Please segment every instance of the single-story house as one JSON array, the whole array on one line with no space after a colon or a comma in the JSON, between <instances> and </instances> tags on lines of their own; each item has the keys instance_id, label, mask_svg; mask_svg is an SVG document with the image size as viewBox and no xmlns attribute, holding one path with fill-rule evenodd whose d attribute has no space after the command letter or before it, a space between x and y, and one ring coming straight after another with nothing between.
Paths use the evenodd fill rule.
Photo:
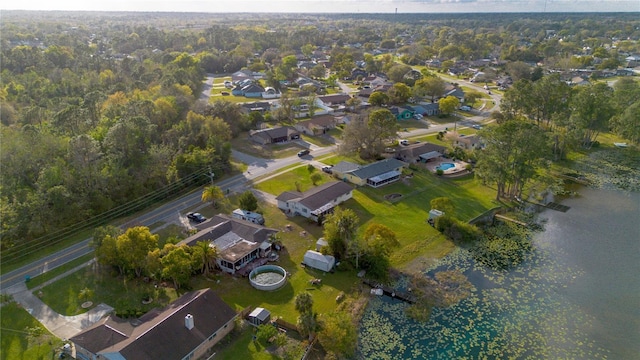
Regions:
<instances>
[{"instance_id":1,"label":"single-story house","mask_svg":"<svg viewBox=\"0 0 640 360\"><path fill-rule=\"evenodd\" d=\"M295 129L304 134L313 136L325 134L328 131L335 128L337 124L336 118L330 114L324 115L316 116L308 120L302 121L295 124Z\"/></svg>"},{"instance_id":2,"label":"single-story house","mask_svg":"<svg viewBox=\"0 0 640 360\"><path fill-rule=\"evenodd\" d=\"M415 114L425 115L426 113L426 109L421 105L416 105L410 106L408 105L404 107L410 110Z\"/></svg>"},{"instance_id":3,"label":"single-story house","mask_svg":"<svg viewBox=\"0 0 640 360\"><path fill-rule=\"evenodd\" d=\"M241 104L241 106L244 112L249 113L255 111L262 113L264 113L270 111L271 107L271 103L264 101L263 102L259 102L245 103Z\"/></svg>"},{"instance_id":4,"label":"single-story house","mask_svg":"<svg viewBox=\"0 0 640 360\"><path fill-rule=\"evenodd\" d=\"M453 141L453 146L459 147L468 150L483 148L484 146L480 138L477 134L467 135L462 135L450 134Z\"/></svg>"},{"instance_id":5,"label":"single-story house","mask_svg":"<svg viewBox=\"0 0 640 360\"><path fill-rule=\"evenodd\" d=\"M186 293L165 308L150 311L135 321L111 315L100 320L68 340L75 346L75 358L83 360L112 359L125 360L154 359L196 359L201 357L212 347L221 340L233 329L237 313L209 288Z\"/></svg>"},{"instance_id":6,"label":"single-story house","mask_svg":"<svg viewBox=\"0 0 640 360\"><path fill-rule=\"evenodd\" d=\"M223 214L219 214L195 226L199 231L195 234L181 241L178 245L185 244L193 246L202 241L208 241L212 247L216 247L219 255L216 261L221 270L233 274L237 271L242 269L256 259L267 257L271 251L271 244L268 240L279 230L269 228L247 221L233 218Z\"/></svg>"},{"instance_id":7,"label":"single-story house","mask_svg":"<svg viewBox=\"0 0 640 360\"><path fill-rule=\"evenodd\" d=\"M245 86L241 89L243 97L244 96L250 98L261 98L263 93L264 91L265 93L265 88L257 84L253 83Z\"/></svg>"},{"instance_id":8,"label":"single-story house","mask_svg":"<svg viewBox=\"0 0 640 360\"><path fill-rule=\"evenodd\" d=\"M426 142L422 143L418 143L400 147L395 153L395 158L404 162L410 163L425 162L441 157L446 152L446 147Z\"/></svg>"},{"instance_id":9,"label":"single-story house","mask_svg":"<svg viewBox=\"0 0 640 360\"><path fill-rule=\"evenodd\" d=\"M278 207L290 215L300 215L317 222L322 216L333 211L334 207L352 198L353 187L341 181L334 181L322 184L304 192L292 191L285 191L276 197Z\"/></svg>"},{"instance_id":10,"label":"single-story house","mask_svg":"<svg viewBox=\"0 0 640 360\"><path fill-rule=\"evenodd\" d=\"M325 105L332 108L337 108L343 106L345 106L348 100L351 99L351 96L347 94L334 94L330 95L320 96L317 98Z\"/></svg>"},{"instance_id":11,"label":"single-story house","mask_svg":"<svg viewBox=\"0 0 640 360\"><path fill-rule=\"evenodd\" d=\"M464 103L464 96L465 96L464 92L460 87L456 86L450 84L446 87L445 92L442 98L445 98L449 96L453 96L459 99L460 103Z\"/></svg>"},{"instance_id":12,"label":"single-story house","mask_svg":"<svg viewBox=\"0 0 640 360\"><path fill-rule=\"evenodd\" d=\"M335 257L329 255L325 255L319 252L311 250L308 250L305 254L303 260L303 264L310 267L326 272L331 271L335 265Z\"/></svg>"},{"instance_id":13,"label":"single-story house","mask_svg":"<svg viewBox=\"0 0 640 360\"><path fill-rule=\"evenodd\" d=\"M288 126L283 127L277 127L258 130L250 131L249 136L250 140L259 143L263 145L276 143L280 143L298 139L300 138L300 134L295 128Z\"/></svg>"},{"instance_id":14,"label":"single-story house","mask_svg":"<svg viewBox=\"0 0 640 360\"><path fill-rule=\"evenodd\" d=\"M412 119L415 114L415 113L411 107L411 109L407 107L400 107L394 106L389 108L389 109L394 116L395 116L397 120L403 120Z\"/></svg>"},{"instance_id":15,"label":"single-story house","mask_svg":"<svg viewBox=\"0 0 640 360\"><path fill-rule=\"evenodd\" d=\"M376 188L387 184L399 180L402 170L407 164L394 158L389 158L363 166L347 162L342 162L335 165L332 169L334 176L360 186L367 185Z\"/></svg>"},{"instance_id":16,"label":"single-story house","mask_svg":"<svg viewBox=\"0 0 640 360\"><path fill-rule=\"evenodd\" d=\"M367 71L361 68L353 68L350 74L350 78L354 80L357 80L358 78L359 77L363 79L367 77L368 75Z\"/></svg>"},{"instance_id":17,"label":"single-story house","mask_svg":"<svg viewBox=\"0 0 640 360\"><path fill-rule=\"evenodd\" d=\"M271 318L271 312L266 309L260 307L256 307L248 316L248 320L252 325L257 326L269 323Z\"/></svg>"},{"instance_id":18,"label":"single-story house","mask_svg":"<svg viewBox=\"0 0 640 360\"><path fill-rule=\"evenodd\" d=\"M432 116L436 116L440 114L440 110L439 105L438 103L428 103L420 105L425 109L425 111L422 115Z\"/></svg>"},{"instance_id":19,"label":"single-story house","mask_svg":"<svg viewBox=\"0 0 640 360\"><path fill-rule=\"evenodd\" d=\"M275 89L276 88L270 87L265 87L264 91L261 96L263 97L261 98L268 99L279 98L281 95L282 94Z\"/></svg>"}]
</instances>

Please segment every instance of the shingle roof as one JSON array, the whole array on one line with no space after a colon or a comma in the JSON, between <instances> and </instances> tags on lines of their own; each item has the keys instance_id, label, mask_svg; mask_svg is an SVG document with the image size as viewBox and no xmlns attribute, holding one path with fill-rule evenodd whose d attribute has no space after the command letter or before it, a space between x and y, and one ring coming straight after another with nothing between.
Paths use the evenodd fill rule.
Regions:
<instances>
[{"instance_id":1,"label":"shingle roof","mask_svg":"<svg viewBox=\"0 0 640 360\"><path fill-rule=\"evenodd\" d=\"M347 173L353 171L354 171L360 168L360 165L346 161L341 161L332 168L333 172L342 173Z\"/></svg>"},{"instance_id":2,"label":"shingle roof","mask_svg":"<svg viewBox=\"0 0 640 360\"><path fill-rule=\"evenodd\" d=\"M299 199L298 202L312 211L317 209L331 202L337 198L352 191L354 189L345 182L337 181L328 182L313 188L303 193L287 191L279 195L276 199L282 201L289 201Z\"/></svg>"},{"instance_id":3,"label":"shingle roof","mask_svg":"<svg viewBox=\"0 0 640 360\"><path fill-rule=\"evenodd\" d=\"M101 353L118 353L125 359L181 359L202 343L211 335L219 330L236 316L236 312L210 289L204 289L187 293L162 310L152 311L139 319L142 323L136 326L125 320L112 316L101 321L70 339L74 343L96 354ZM194 328L190 330L185 327L185 317L188 313L194 317Z\"/></svg>"},{"instance_id":4,"label":"shingle roof","mask_svg":"<svg viewBox=\"0 0 640 360\"><path fill-rule=\"evenodd\" d=\"M422 143L412 144L405 146L398 150L396 154L397 156L412 157L417 157L420 155L435 151L442 153L447 149L443 146L438 145L426 142Z\"/></svg>"},{"instance_id":5,"label":"shingle roof","mask_svg":"<svg viewBox=\"0 0 640 360\"><path fill-rule=\"evenodd\" d=\"M227 233L232 232L246 240L258 243L265 241L272 234L278 232L278 230L266 227L246 221L233 218L223 214L219 214L196 226L199 232L181 241L179 244L186 244L193 247L197 242L204 240L209 241L213 241Z\"/></svg>"},{"instance_id":6,"label":"shingle roof","mask_svg":"<svg viewBox=\"0 0 640 360\"><path fill-rule=\"evenodd\" d=\"M389 171L394 170L405 165L403 162L394 158L389 158L373 163L369 164L359 169L352 172L353 175L362 179L368 179L385 173Z\"/></svg>"}]
</instances>

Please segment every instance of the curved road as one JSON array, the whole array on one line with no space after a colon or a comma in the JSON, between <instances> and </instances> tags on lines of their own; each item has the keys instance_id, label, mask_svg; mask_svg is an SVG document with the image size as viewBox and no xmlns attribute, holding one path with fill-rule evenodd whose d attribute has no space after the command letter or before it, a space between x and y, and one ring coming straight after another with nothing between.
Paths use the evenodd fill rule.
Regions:
<instances>
[{"instance_id":1,"label":"curved road","mask_svg":"<svg viewBox=\"0 0 640 360\"><path fill-rule=\"evenodd\" d=\"M248 182L256 178L276 171L287 166L298 163L312 162L314 157L325 155L335 151L337 145L322 148L307 143L301 144L312 149L311 155L300 158L296 156L280 159L266 159L254 157L232 149L232 155L235 159L248 165L247 172L220 181L215 184L225 191L244 191ZM1 275L0 280L0 291L4 292L10 287L24 281L26 276L35 277L94 251L89 245L91 237L80 242L8 273ZM161 222L170 222L179 216L183 209L201 204L201 192L195 191L190 194L154 209L130 222L131 226L136 225L149 226ZM441 131L453 126L453 124L431 125L428 129L417 129L406 132L402 132L398 135L403 138L418 136ZM469 118L464 118L458 121L459 126L471 126L487 117L488 111ZM208 76L205 85L205 91L210 91L213 80L213 76ZM501 97L495 93L491 95L497 107ZM464 85L483 90L480 86L470 83Z\"/></svg>"}]
</instances>

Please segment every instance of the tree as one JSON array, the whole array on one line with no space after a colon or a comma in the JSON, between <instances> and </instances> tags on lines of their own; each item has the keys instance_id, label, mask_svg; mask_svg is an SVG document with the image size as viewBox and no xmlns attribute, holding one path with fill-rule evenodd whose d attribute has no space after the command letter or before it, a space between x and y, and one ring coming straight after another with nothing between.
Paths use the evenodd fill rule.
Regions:
<instances>
[{"instance_id":1,"label":"tree","mask_svg":"<svg viewBox=\"0 0 640 360\"><path fill-rule=\"evenodd\" d=\"M390 261L389 257L393 248L397 248L400 244L397 239L395 232L386 226L381 224L377 224L373 223L368 226L363 235L363 249L364 247L363 266L369 275L375 278L386 279L390 265Z\"/></svg>"},{"instance_id":2,"label":"tree","mask_svg":"<svg viewBox=\"0 0 640 360\"><path fill-rule=\"evenodd\" d=\"M345 127L343 135L343 142L340 147L341 152L347 154L358 154L363 158L375 158L384 151L385 144L396 138L398 125L394 115L387 109L375 109L366 114L354 117L350 123Z\"/></svg>"},{"instance_id":3,"label":"tree","mask_svg":"<svg viewBox=\"0 0 640 360\"><path fill-rule=\"evenodd\" d=\"M446 86L446 82L440 78L434 76L430 76L417 80L413 88L414 96L421 99L427 96L431 98L431 103L435 102L435 99L442 96L445 92Z\"/></svg>"},{"instance_id":4,"label":"tree","mask_svg":"<svg viewBox=\"0 0 640 360\"><path fill-rule=\"evenodd\" d=\"M348 313L341 311L337 311L322 316L323 329L318 334L318 339L324 348L335 353L341 358L352 358L355 353L358 335L356 327Z\"/></svg>"},{"instance_id":5,"label":"tree","mask_svg":"<svg viewBox=\"0 0 640 360\"><path fill-rule=\"evenodd\" d=\"M506 66L506 70L511 76L514 82L522 79L531 80L531 67L525 63L521 61L515 61L509 62Z\"/></svg>"},{"instance_id":6,"label":"tree","mask_svg":"<svg viewBox=\"0 0 640 360\"><path fill-rule=\"evenodd\" d=\"M615 119L614 124L614 128L618 134L636 144L640 144L640 99L626 109L620 116Z\"/></svg>"},{"instance_id":7,"label":"tree","mask_svg":"<svg viewBox=\"0 0 640 360\"><path fill-rule=\"evenodd\" d=\"M143 270L145 270L146 260L147 254L158 247L158 242L159 236L151 233L148 227L141 226L128 228L125 233L119 236L116 243L118 256L121 257L124 264L125 270L130 270L134 271L136 276L141 276Z\"/></svg>"},{"instance_id":8,"label":"tree","mask_svg":"<svg viewBox=\"0 0 640 360\"><path fill-rule=\"evenodd\" d=\"M402 104L406 103L412 94L410 87L403 83L395 83L388 91L389 100L393 104Z\"/></svg>"},{"instance_id":9,"label":"tree","mask_svg":"<svg viewBox=\"0 0 640 360\"><path fill-rule=\"evenodd\" d=\"M312 183L314 186L319 182L322 180L322 175L319 173L315 172L311 174L310 175L310 179Z\"/></svg>"},{"instance_id":10,"label":"tree","mask_svg":"<svg viewBox=\"0 0 640 360\"><path fill-rule=\"evenodd\" d=\"M405 74L407 74L410 70L411 72L411 67L407 65L403 64L396 64L391 67L387 73L389 77L389 79L395 83L398 83L403 81Z\"/></svg>"},{"instance_id":11,"label":"tree","mask_svg":"<svg viewBox=\"0 0 640 360\"><path fill-rule=\"evenodd\" d=\"M455 213L455 205L451 199L447 197L439 197L431 200L430 203L431 209L434 209L439 210L452 217Z\"/></svg>"},{"instance_id":12,"label":"tree","mask_svg":"<svg viewBox=\"0 0 640 360\"><path fill-rule=\"evenodd\" d=\"M445 98L440 100L439 103L439 109L441 113L446 114L451 114L455 112L455 111L459 106L460 102L458 98L454 96L450 95Z\"/></svg>"},{"instance_id":13,"label":"tree","mask_svg":"<svg viewBox=\"0 0 640 360\"><path fill-rule=\"evenodd\" d=\"M469 104L471 107L478 100L482 98L483 98L483 94L477 91L469 91L465 93L464 97L465 103Z\"/></svg>"},{"instance_id":14,"label":"tree","mask_svg":"<svg viewBox=\"0 0 640 360\"><path fill-rule=\"evenodd\" d=\"M218 257L218 252L216 247L211 245L210 241L200 241L195 245L201 250L199 254L202 258L202 272L205 276L210 274L216 267L216 260Z\"/></svg>"},{"instance_id":15,"label":"tree","mask_svg":"<svg viewBox=\"0 0 640 360\"><path fill-rule=\"evenodd\" d=\"M270 339L274 337L278 334L278 329L274 326L270 324L260 324L257 329L256 336L257 340L261 342L263 344L267 344L269 340Z\"/></svg>"},{"instance_id":16,"label":"tree","mask_svg":"<svg viewBox=\"0 0 640 360\"><path fill-rule=\"evenodd\" d=\"M299 331L303 336L308 335L310 341L312 339L314 334L321 329L321 323L318 318L318 314L313 311L313 299L307 291L296 296L295 301L295 309L300 313L297 323Z\"/></svg>"},{"instance_id":17,"label":"tree","mask_svg":"<svg viewBox=\"0 0 640 360\"><path fill-rule=\"evenodd\" d=\"M511 198L522 197L522 192L527 182L535 177L538 170L546 165L544 159L546 152L547 135L539 126L522 119L513 119L494 127L485 128L479 132L487 144L485 149L478 154L478 161L476 169L477 174L487 183L495 183L497 187L497 201L502 197Z\"/></svg>"},{"instance_id":18,"label":"tree","mask_svg":"<svg viewBox=\"0 0 640 360\"><path fill-rule=\"evenodd\" d=\"M210 186L206 186L203 190L201 198L202 202L210 201L212 206L216 208L221 200L225 199L223 191L217 186L212 185Z\"/></svg>"},{"instance_id":19,"label":"tree","mask_svg":"<svg viewBox=\"0 0 640 360\"><path fill-rule=\"evenodd\" d=\"M357 97L358 96L353 96L346 101L346 104L350 110L350 111L355 112L356 112L359 110L361 103L362 105L362 100Z\"/></svg>"},{"instance_id":20,"label":"tree","mask_svg":"<svg viewBox=\"0 0 640 360\"><path fill-rule=\"evenodd\" d=\"M613 106L613 89L609 87L606 83L598 83L594 85L580 87L572 98L570 106L571 112L570 120L574 126L582 131L582 146L586 148L590 148L600 132L608 130L610 120L615 113Z\"/></svg>"},{"instance_id":21,"label":"tree","mask_svg":"<svg viewBox=\"0 0 640 360\"><path fill-rule=\"evenodd\" d=\"M323 234L328 243L329 247L334 255L339 259L343 258L347 255L347 251L359 253L359 245L356 237L356 233L359 223L359 219L353 210L349 209L344 209L337 207L332 214L327 215L324 224L324 229ZM358 266L356 258L356 268Z\"/></svg>"},{"instance_id":22,"label":"tree","mask_svg":"<svg viewBox=\"0 0 640 360\"><path fill-rule=\"evenodd\" d=\"M389 103L389 97L386 93L379 91L374 91L369 97L369 103L374 106L381 106L385 105Z\"/></svg>"},{"instance_id":23,"label":"tree","mask_svg":"<svg viewBox=\"0 0 640 360\"><path fill-rule=\"evenodd\" d=\"M238 199L239 205L240 208L249 211L255 211L258 207L258 200L251 190L247 190L240 195Z\"/></svg>"},{"instance_id":24,"label":"tree","mask_svg":"<svg viewBox=\"0 0 640 360\"><path fill-rule=\"evenodd\" d=\"M161 262L163 267L162 274L163 277L172 280L176 289L179 289L180 287L188 282L191 276L192 268L191 269L192 261L191 257L185 245L178 247L174 246L170 247L171 249L166 255L162 257Z\"/></svg>"}]
</instances>

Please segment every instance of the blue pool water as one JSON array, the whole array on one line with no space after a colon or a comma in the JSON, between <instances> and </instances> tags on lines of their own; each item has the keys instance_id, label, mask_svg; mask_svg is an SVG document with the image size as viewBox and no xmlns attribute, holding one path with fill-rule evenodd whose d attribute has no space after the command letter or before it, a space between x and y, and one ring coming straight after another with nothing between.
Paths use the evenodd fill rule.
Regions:
<instances>
[{"instance_id":1,"label":"blue pool water","mask_svg":"<svg viewBox=\"0 0 640 360\"><path fill-rule=\"evenodd\" d=\"M444 171L455 167L455 164L453 163L442 163L436 167L436 170L442 170Z\"/></svg>"}]
</instances>

